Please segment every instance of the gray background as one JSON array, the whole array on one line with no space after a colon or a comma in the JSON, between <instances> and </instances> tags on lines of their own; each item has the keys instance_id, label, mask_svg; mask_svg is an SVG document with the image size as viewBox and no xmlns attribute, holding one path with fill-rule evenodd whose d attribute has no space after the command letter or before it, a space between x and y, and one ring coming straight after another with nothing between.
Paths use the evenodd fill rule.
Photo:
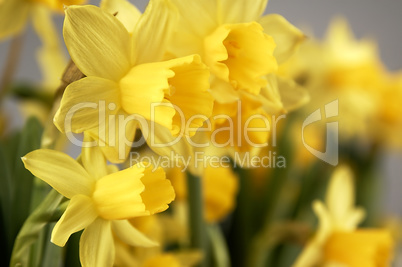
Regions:
<instances>
[{"instance_id":1,"label":"gray background","mask_svg":"<svg viewBox=\"0 0 402 267\"><path fill-rule=\"evenodd\" d=\"M331 0L271 0L267 9L267 13L278 13L284 16L292 23L303 28L311 29L318 38L323 36L331 18L338 15L342 15L348 19L357 37L371 37L377 40L383 61L390 70L402 69L402 27L402 0ZM384 155L384 159L382 163L382 172L384 179L384 192L383 203L386 213L402 215L402 192L402 180L399 176L402 172L402 159L401 152L387 151ZM26 81L40 81L41 77L35 61L35 49L40 46L40 42L30 26L26 30L25 44L16 79ZM9 44L8 40L0 44L0 74L2 71ZM142 11L148 1L144 0L133 1ZM56 18L57 26L61 32L63 18ZM95 5L100 1L90 1Z\"/></svg>"}]
</instances>

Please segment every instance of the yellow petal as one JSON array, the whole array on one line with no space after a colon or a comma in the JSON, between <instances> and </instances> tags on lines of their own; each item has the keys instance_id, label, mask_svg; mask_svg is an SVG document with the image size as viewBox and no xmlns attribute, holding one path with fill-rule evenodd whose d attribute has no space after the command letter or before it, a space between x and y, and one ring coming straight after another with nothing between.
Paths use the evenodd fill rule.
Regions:
<instances>
[{"instance_id":1,"label":"yellow petal","mask_svg":"<svg viewBox=\"0 0 402 267\"><path fill-rule=\"evenodd\" d=\"M179 20L176 26L176 30L169 46L169 51L177 57L190 55L193 54L202 54L203 50L203 38L215 29L218 25L216 14L218 8L215 0L193 1L171 0L171 1L177 8L179 12Z\"/></svg>"},{"instance_id":2,"label":"yellow petal","mask_svg":"<svg viewBox=\"0 0 402 267\"><path fill-rule=\"evenodd\" d=\"M130 35L120 21L112 15L94 6L71 6L66 9L66 17L64 22L63 33L66 45L72 59L79 69L87 76L95 76L112 80L117 81L126 74L130 67Z\"/></svg>"},{"instance_id":3,"label":"yellow petal","mask_svg":"<svg viewBox=\"0 0 402 267\"><path fill-rule=\"evenodd\" d=\"M169 0L151 0L148 5L144 13L140 18L133 32L134 41L133 54L135 64L140 64L161 61L166 51L166 47L171 37L172 32L176 25L177 21L177 12L174 6L170 2Z\"/></svg>"},{"instance_id":4,"label":"yellow petal","mask_svg":"<svg viewBox=\"0 0 402 267\"><path fill-rule=\"evenodd\" d=\"M267 5L268 0L253 0L255 1L243 0L237 1L235 5L232 0L223 0L218 2L220 12L217 17L221 19L220 23L241 23L255 21L263 14Z\"/></svg>"},{"instance_id":5,"label":"yellow petal","mask_svg":"<svg viewBox=\"0 0 402 267\"><path fill-rule=\"evenodd\" d=\"M349 218L350 214L355 210L355 196L354 187L353 174L350 168L346 166L340 166L334 172L331 177L326 196L326 202L329 211L333 219L335 226L342 229L345 221ZM341 194L343 198L338 198ZM355 224L353 228L358 227Z\"/></svg>"},{"instance_id":6,"label":"yellow petal","mask_svg":"<svg viewBox=\"0 0 402 267\"><path fill-rule=\"evenodd\" d=\"M170 86L167 80L176 74L168 68L171 67L165 62L160 62L158 63L151 63L138 65L131 69L129 73L120 81L120 85L122 98L122 106L125 112L129 114L137 114L148 120L153 120L170 129L171 129L172 121L175 111L171 106L161 106L156 104L164 103L165 92L169 90Z\"/></svg>"},{"instance_id":7,"label":"yellow petal","mask_svg":"<svg viewBox=\"0 0 402 267\"><path fill-rule=\"evenodd\" d=\"M129 221L125 220L117 220L112 222L112 229L114 233L120 240L127 244L131 246L146 247L154 247L159 245L155 242L151 240L145 235L132 226Z\"/></svg>"},{"instance_id":8,"label":"yellow petal","mask_svg":"<svg viewBox=\"0 0 402 267\"><path fill-rule=\"evenodd\" d=\"M244 90L254 94L258 94L261 88L266 85L266 81L262 77L277 70L277 62L273 55L275 44L274 40L268 35L264 33L261 25L255 22L250 23L234 24L225 24L221 26L204 39L205 53L204 59L206 63L211 69L211 73L228 82L237 90Z\"/></svg>"},{"instance_id":9,"label":"yellow petal","mask_svg":"<svg viewBox=\"0 0 402 267\"><path fill-rule=\"evenodd\" d=\"M63 247L69 238L71 234L79 231L85 228L93 222L98 216L97 212L94 206L92 200L88 196L80 195L75 195L70 201L66 210L60 219L56 224L52 232L51 242L59 246Z\"/></svg>"},{"instance_id":10,"label":"yellow petal","mask_svg":"<svg viewBox=\"0 0 402 267\"><path fill-rule=\"evenodd\" d=\"M324 204L320 201L314 201L313 204L313 208L314 212L318 218L319 220L318 230L316 235L314 238L316 243L322 246L324 244L331 234L333 230L332 218Z\"/></svg>"},{"instance_id":11,"label":"yellow petal","mask_svg":"<svg viewBox=\"0 0 402 267\"><path fill-rule=\"evenodd\" d=\"M180 136L173 136L168 128L162 126L154 123L152 132L148 129L141 128L142 131L148 145L154 152L162 156L171 157L172 155L176 155L181 156L170 160L177 160L175 162L176 166L182 166L186 164L187 159L191 158L194 152L193 148L187 140L187 137L182 135Z\"/></svg>"},{"instance_id":12,"label":"yellow petal","mask_svg":"<svg viewBox=\"0 0 402 267\"><path fill-rule=\"evenodd\" d=\"M37 52L37 58L43 74L44 78L43 84L50 92L54 92L60 84L60 80L67 64L67 60L60 42L58 34L52 20L50 11L41 5L34 5L32 12L33 25L37 34L41 38L42 46Z\"/></svg>"},{"instance_id":13,"label":"yellow petal","mask_svg":"<svg viewBox=\"0 0 402 267\"><path fill-rule=\"evenodd\" d=\"M165 173L161 167L155 170L152 170L153 167L150 167L144 170L144 176L140 179L145 186L145 190L141 194L141 198L142 198L147 210L152 214L161 212L167 209L169 203L173 201L175 197L175 193L173 188L170 182L166 177Z\"/></svg>"},{"instance_id":14,"label":"yellow petal","mask_svg":"<svg viewBox=\"0 0 402 267\"><path fill-rule=\"evenodd\" d=\"M79 133L89 129L94 128L99 126L99 118L103 113L105 116L105 123L108 123L109 114L115 114L120 108L120 96L117 84L112 81L106 79L94 77L86 77L69 85L66 89L62 98L60 107L57 112L54 118L54 123L61 132L72 132Z\"/></svg>"},{"instance_id":15,"label":"yellow petal","mask_svg":"<svg viewBox=\"0 0 402 267\"><path fill-rule=\"evenodd\" d=\"M211 88L210 92L211 94L218 103L223 104L231 103L235 102L240 99L239 98L239 93L235 90L231 84L215 76L212 76L210 80L211 84Z\"/></svg>"},{"instance_id":16,"label":"yellow petal","mask_svg":"<svg viewBox=\"0 0 402 267\"><path fill-rule=\"evenodd\" d=\"M198 128L202 126L204 122L211 116L214 100L212 96L208 91L209 87L209 72L206 66L201 62L201 58L197 55L171 60L171 64L175 66L170 69L175 72L175 76L169 79L171 91L169 95L165 96L172 104L177 106L179 110L178 110L173 118L173 122L172 134L177 135L184 129L184 125L182 125L182 120L185 120L186 126L191 127L184 130L185 135L193 136Z\"/></svg>"},{"instance_id":17,"label":"yellow petal","mask_svg":"<svg viewBox=\"0 0 402 267\"><path fill-rule=\"evenodd\" d=\"M58 151L45 149L40 149L31 152L24 156L22 159L25 166L29 171L37 177L46 182L61 194L70 199L76 194L91 195L94 180L81 165L68 155Z\"/></svg>"},{"instance_id":18,"label":"yellow petal","mask_svg":"<svg viewBox=\"0 0 402 267\"><path fill-rule=\"evenodd\" d=\"M262 88L261 89L260 94L255 98L257 98L262 102L262 106L265 111L269 114L276 114L285 112L284 105L281 98L281 94L279 84L277 75L273 74L268 74L270 75L265 76L265 78L268 82L266 86Z\"/></svg>"},{"instance_id":19,"label":"yellow petal","mask_svg":"<svg viewBox=\"0 0 402 267\"><path fill-rule=\"evenodd\" d=\"M111 229L111 222L98 218L88 227L84 231L81 237L79 246L80 250L80 260L83 267L106 266L112 266L114 262L115 254L115 249L113 237Z\"/></svg>"},{"instance_id":20,"label":"yellow petal","mask_svg":"<svg viewBox=\"0 0 402 267\"><path fill-rule=\"evenodd\" d=\"M92 129L86 132L97 141L98 145L107 159L109 161L113 163L120 163L124 162L127 158L131 149L133 141L134 140L137 127L137 122L135 118L129 116L121 110L115 115L114 120L110 119L106 123L105 127Z\"/></svg>"},{"instance_id":21,"label":"yellow petal","mask_svg":"<svg viewBox=\"0 0 402 267\"><path fill-rule=\"evenodd\" d=\"M5 0L0 3L0 40L20 33L24 28L26 24L28 17L30 6L31 5L24 0Z\"/></svg>"},{"instance_id":22,"label":"yellow petal","mask_svg":"<svg viewBox=\"0 0 402 267\"><path fill-rule=\"evenodd\" d=\"M307 90L303 88L296 83L292 80L278 77L278 82L280 97L285 111L288 112L292 111L301 107L308 103L310 100L310 96Z\"/></svg>"},{"instance_id":23,"label":"yellow petal","mask_svg":"<svg viewBox=\"0 0 402 267\"><path fill-rule=\"evenodd\" d=\"M118 220L131 218L136 216L149 215L149 213L146 209L140 194L144 191L145 187L140 178L144 175L144 168L138 165L139 166L134 166L118 172L107 175L96 182L96 184L93 195L93 199L99 214L102 218L110 220Z\"/></svg>"},{"instance_id":24,"label":"yellow petal","mask_svg":"<svg viewBox=\"0 0 402 267\"><path fill-rule=\"evenodd\" d=\"M283 17L277 14L272 14L262 17L259 22L263 27L266 34L272 36L277 46L274 52L274 55L278 62L279 65L288 59L288 58L296 52L299 46L305 38L305 35L297 28L290 23Z\"/></svg>"},{"instance_id":25,"label":"yellow petal","mask_svg":"<svg viewBox=\"0 0 402 267\"><path fill-rule=\"evenodd\" d=\"M85 132L84 137L84 143L82 149L81 157L82 163L84 167L90 175L96 179L98 179L108 174L107 165L106 159L102 152L100 147L96 145L93 138L91 138L89 134ZM86 142L87 146L84 146Z\"/></svg>"},{"instance_id":26,"label":"yellow petal","mask_svg":"<svg viewBox=\"0 0 402 267\"><path fill-rule=\"evenodd\" d=\"M124 25L128 32L132 32L141 15L141 12L132 4L129 1L125 0L102 0L100 6L102 9L108 12L113 15Z\"/></svg>"}]
</instances>

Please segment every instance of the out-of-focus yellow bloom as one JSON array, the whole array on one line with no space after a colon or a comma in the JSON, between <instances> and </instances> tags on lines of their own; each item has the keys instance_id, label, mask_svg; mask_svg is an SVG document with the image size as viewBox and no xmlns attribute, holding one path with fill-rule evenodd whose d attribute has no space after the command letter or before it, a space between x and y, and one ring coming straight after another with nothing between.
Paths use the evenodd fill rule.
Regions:
<instances>
[{"instance_id":1,"label":"out-of-focus yellow bloom","mask_svg":"<svg viewBox=\"0 0 402 267\"><path fill-rule=\"evenodd\" d=\"M194 128L199 128L212 112L213 99L209 92L209 73L199 56L193 55L161 62L170 31L174 24L174 8L165 0L152 0L136 25L131 35L120 21L112 15L94 6L74 6L67 9L64 27L64 36L67 47L74 62L87 77L68 86L63 96L60 108L54 118L56 126L63 132L71 130L76 133L87 131L102 144L108 160L115 162L121 162L125 160L134 137L138 118L144 132L150 121L156 123L154 132L145 134L148 142L151 137L162 139L180 135L193 135L194 132L186 131L182 125L182 119L187 120L194 115L199 115L188 126ZM76 109L72 114L71 110L89 102L96 107ZM100 114L105 114L105 120L103 124L99 119ZM168 153L173 149L169 146ZM152 149L157 149L151 144ZM114 117L114 121L108 119Z\"/></svg>"},{"instance_id":2,"label":"out-of-focus yellow bloom","mask_svg":"<svg viewBox=\"0 0 402 267\"><path fill-rule=\"evenodd\" d=\"M235 207L236 203L236 198L238 190L238 179L231 168L228 166L222 166L216 167L209 165L203 170L202 178L204 201L204 215L207 222L212 223L218 222L225 218ZM173 168L167 171L167 177L171 180L177 195L177 201L184 201L187 197L187 185L185 173L181 172L179 168Z\"/></svg>"},{"instance_id":3,"label":"out-of-focus yellow bloom","mask_svg":"<svg viewBox=\"0 0 402 267\"><path fill-rule=\"evenodd\" d=\"M80 240L80 258L83 266L112 266L115 258L115 250L112 232L122 241L132 246L155 246L156 244L132 226L127 219L139 216L149 215L166 210L170 202L174 199L175 195L173 188L168 180L166 180L164 171L160 168L153 172L150 168L145 168L140 164L118 172L113 172L114 168L106 164L106 160L98 147L92 148L83 148L81 157L82 165L67 155L57 151L43 149L30 152L22 159L26 168L36 176L50 185L61 194L70 199L68 207L53 229L51 241L59 246L64 246L72 233L85 229ZM86 136L85 141L91 142Z\"/></svg>"},{"instance_id":4,"label":"out-of-focus yellow bloom","mask_svg":"<svg viewBox=\"0 0 402 267\"><path fill-rule=\"evenodd\" d=\"M338 99L339 107L339 125L340 139L346 141L356 137L360 140L384 143L399 143L402 124L398 114L402 111L400 106L402 88L401 75L392 75L388 74L379 57L376 44L370 40L356 40L346 21L342 19L336 19L331 24L328 31L326 40L322 42L311 40L304 43L296 56L281 66L279 73L285 76L294 78L300 82L309 90L312 97L311 103L306 110L306 115L318 108L322 108L333 100Z\"/></svg>"},{"instance_id":5,"label":"out-of-focus yellow bloom","mask_svg":"<svg viewBox=\"0 0 402 267\"><path fill-rule=\"evenodd\" d=\"M313 202L313 208L319 219L319 229L313 238L307 245L293 266L296 267L331 266L364 267L384 266L390 266L392 256L393 242L389 231L382 229L357 229L357 227L364 217L364 210L354 207L354 190L352 174L350 169L345 166L341 166L336 169L330 181L329 187L326 196L326 205L320 201Z\"/></svg>"}]
</instances>

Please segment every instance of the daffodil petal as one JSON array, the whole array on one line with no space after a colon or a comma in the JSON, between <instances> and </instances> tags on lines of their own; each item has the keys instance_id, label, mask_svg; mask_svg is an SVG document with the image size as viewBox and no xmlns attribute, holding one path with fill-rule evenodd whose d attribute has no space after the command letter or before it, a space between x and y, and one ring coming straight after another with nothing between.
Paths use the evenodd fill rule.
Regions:
<instances>
[{"instance_id":1,"label":"daffodil petal","mask_svg":"<svg viewBox=\"0 0 402 267\"><path fill-rule=\"evenodd\" d=\"M274 114L283 113L284 111L283 103L281 97L280 90L278 82L278 78L277 75L273 74L270 74L264 77L267 81L267 85L261 88L260 94L256 97L260 99L263 108L266 113L270 114Z\"/></svg>"},{"instance_id":2,"label":"daffodil petal","mask_svg":"<svg viewBox=\"0 0 402 267\"><path fill-rule=\"evenodd\" d=\"M84 231L81 237L79 246L80 250L80 260L83 267L104 266L112 266L114 262L115 254L115 249L113 237L111 229L111 222L98 218L88 227Z\"/></svg>"},{"instance_id":3,"label":"daffodil petal","mask_svg":"<svg viewBox=\"0 0 402 267\"><path fill-rule=\"evenodd\" d=\"M239 98L239 96L238 91L234 90L233 86L229 83L215 76L211 76L211 89L210 93L218 103L223 104L236 102Z\"/></svg>"},{"instance_id":4,"label":"daffodil petal","mask_svg":"<svg viewBox=\"0 0 402 267\"><path fill-rule=\"evenodd\" d=\"M185 135L193 136L198 128L202 126L204 122L211 116L212 112L214 99L208 91L209 87L209 72L206 66L202 63L201 58L197 55L190 56L171 60L171 64L175 65L170 69L174 71L175 76L169 79L169 83L174 90L168 97L169 101L178 108L172 122L173 123L172 134L175 135L179 134L183 128L182 121L184 119L187 126L191 128L184 131ZM187 88L193 88L190 90Z\"/></svg>"},{"instance_id":5,"label":"daffodil petal","mask_svg":"<svg viewBox=\"0 0 402 267\"><path fill-rule=\"evenodd\" d=\"M120 98L118 85L114 81L96 77L86 77L71 84L67 87L62 98L60 107L57 112L54 118L54 122L57 128L62 132L72 132L79 133L89 129L94 128L99 126L99 117L104 113L106 122L109 114L115 114L120 108Z\"/></svg>"},{"instance_id":6,"label":"daffodil petal","mask_svg":"<svg viewBox=\"0 0 402 267\"><path fill-rule=\"evenodd\" d=\"M44 83L45 88L53 92L56 90L59 85L64 70L67 64L67 60L64 54L58 35L51 17L50 11L41 5L33 5L32 15L33 25L37 34L41 38L42 46L37 52L37 56L44 78L43 85Z\"/></svg>"},{"instance_id":7,"label":"daffodil petal","mask_svg":"<svg viewBox=\"0 0 402 267\"><path fill-rule=\"evenodd\" d=\"M173 155L178 155L184 158L179 157L175 158L180 162L176 162L177 166L182 166L186 162L182 162L181 159L186 160L192 157L189 156L194 154L193 149L187 140L187 137L183 135L173 136L168 128L162 126L154 123L152 128L145 128L141 128L144 137L149 147L156 153L160 155L169 157ZM153 129L152 133L151 129Z\"/></svg>"},{"instance_id":8,"label":"daffodil petal","mask_svg":"<svg viewBox=\"0 0 402 267\"><path fill-rule=\"evenodd\" d=\"M173 30L177 22L177 13L175 7L167 0L151 0L148 5L144 13L139 20L133 32L134 41L133 54L135 64L140 64L161 61L166 51L166 46L171 36Z\"/></svg>"},{"instance_id":9,"label":"daffodil petal","mask_svg":"<svg viewBox=\"0 0 402 267\"><path fill-rule=\"evenodd\" d=\"M64 23L63 32L66 45L72 59L79 69L87 76L95 76L117 81L130 69L130 35L120 21L111 14L95 6L70 6L65 10L66 16Z\"/></svg>"},{"instance_id":10,"label":"daffodil petal","mask_svg":"<svg viewBox=\"0 0 402 267\"><path fill-rule=\"evenodd\" d=\"M173 201L175 197L175 193L173 188L170 182L166 177L165 171L161 168L154 170L152 166L144 170L144 176L140 179L145 186L145 190L141 193L141 197L145 205L147 210L152 214L161 212L167 209L169 203Z\"/></svg>"},{"instance_id":11,"label":"daffodil petal","mask_svg":"<svg viewBox=\"0 0 402 267\"><path fill-rule=\"evenodd\" d=\"M61 194L70 199L76 194L90 195L92 191L92 187L94 180L80 164L72 158L66 154L58 151L46 149L40 149L31 152L24 156L22 160L26 168L33 174L50 185Z\"/></svg>"},{"instance_id":12,"label":"daffodil petal","mask_svg":"<svg viewBox=\"0 0 402 267\"><path fill-rule=\"evenodd\" d=\"M321 201L314 201L313 204L313 209L319 220L319 224L317 234L315 238L316 242L321 245L323 245L328 238L332 232L333 228L332 220L331 216L325 206Z\"/></svg>"},{"instance_id":13,"label":"daffodil petal","mask_svg":"<svg viewBox=\"0 0 402 267\"><path fill-rule=\"evenodd\" d=\"M70 201L66 210L60 219L56 224L52 232L51 242L59 246L63 247L69 238L71 234L79 231L85 228L93 222L98 216L97 212L90 197L83 195L75 195Z\"/></svg>"},{"instance_id":14,"label":"daffodil petal","mask_svg":"<svg viewBox=\"0 0 402 267\"><path fill-rule=\"evenodd\" d=\"M232 0L223 0L221 1L217 1L219 10L218 17L221 21L221 23L243 23L247 22L256 21L264 12L268 2L268 0L256 0L252 1L246 0L237 1L235 5Z\"/></svg>"},{"instance_id":15,"label":"daffodil petal","mask_svg":"<svg viewBox=\"0 0 402 267\"><path fill-rule=\"evenodd\" d=\"M107 165L106 159L102 152L100 147L96 145L93 138L91 138L89 134L85 132L84 137L84 142L88 145L82 147L81 159L84 167L90 175L96 179L98 179L108 174Z\"/></svg>"},{"instance_id":16,"label":"daffodil petal","mask_svg":"<svg viewBox=\"0 0 402 267\"><path fill-rule=\"evenodd\" d=\"M328 209L334 220L337 225L341 225L348 215L354 208L355 198L353 178L353 174L351 170L346 166L340 166L334 172L331 177L326 196L326 202ZM339 194L342 194L342 198L339 198Z\"/></svg>"},{"instance_id":17,"label":"daffodil petal","mask_svg":"<svg viewBox=\"0 0 402 267\"><path fill-rule=\"evenodd\" d=\"M88 131L87 132L91 137L97 140L98 144L109 162L116 163L120 163L124 162L127 158L131 150L137 127L137 121L135 116L130 116L121 110L117 113L114 121L108 121L105 128L95 128ZM114 127L114 132L112 128L112 127Z\"/></svg>"},{"instance_id":18,"label":"daffodil petal","mask_svg":"<svg viewBox=\"0 0 402 267\"><path fill-rule=\"evenodd\" d=\"M310 101L310 96L307 90L303 88L292 80L279 77L277 77L278 84L281 102L282 102L284 110L287 112L289 112L299 108L306 104Z\"/></svg>"},{"instance_id":19,"label":"daffodil petal","mask_svg":"<svg viewBox=\"0 0 402 267\"><path fill-rule=\"evenodd\" d=\"M170 129L172 128L172 119L175 113L175 111L168 102L164 100L165 93L170 89L169 78L174 77L175 73L170 69L171 65L169 60L165 62L149 63L136 66L120 81L120 85L122 97L122 109L129 114L137 114L146 119L154 121Z\"/></svg>"},{"instance_id":20,"label":"daffodil petal","mask_svg":"<svg viewBox=\"0 0 402 267\"><path fill-rule=\"evenodd\" d=\"M283 17L277 14L271 14L263 17L258 21L263 27L266 34L272 36L277 46L274 52L274 55L278 62L279 65L288 59L288 58L296 52L299 46L305 38L305 35L297 28L290 23Z\"/></svg>"},{"instance_id":21,"label":"daffodil petal","mask_svg":"<svg viewBox=\"0 0 402 267\"><path fill-rule=\"evenodd\" d=\"M12 36L10 35L15 35L21 32L26 24L29 15L30 3L24 0L5 0L0 3L0 40Z\"/></svg>"},{"instance_id":22,"label":"daffodil petal","mask_svg":"<svg viewBox=\"0 0 402 267\"><path fill-rule=\"evenodd\" d=\"M110 174L97 181L93 194L93 198L100 216L105 219L112 220L117 220L133 218L133 217L145 215L149 215L149 211L147 211L140 194L144 191L145 187L141 179L144 174L144 167L140 166L134 166L124 170Z\"/></svg>"},{"instance_id":23,"label":"daffodil petal","mask_svg":"<svg viewBox=\"0 0 402 267\"><path fill-rule=\"evenodd\" d=\"M132 32L141 15L141 12L132 4L129 1L125 0L102 0L100 6L103 10L107 10L110 14L115 15L116 18L124 25L128 32Z\"/></svg>"},{"instance_id":24,"label":"daffodil petal","mask_svg":"<svg viewBox=\"0 0 402 267\"><path fill-rule=\"evenodd\" d=\"M149 239L147 236L139 231L128 222L130 221L124 220L114 220L116 221L112 221L112 229L113 231L120 240L127 244L131 246L146 247L153 247L158 246L158 243Z\"/></svg>"}]
</instances>

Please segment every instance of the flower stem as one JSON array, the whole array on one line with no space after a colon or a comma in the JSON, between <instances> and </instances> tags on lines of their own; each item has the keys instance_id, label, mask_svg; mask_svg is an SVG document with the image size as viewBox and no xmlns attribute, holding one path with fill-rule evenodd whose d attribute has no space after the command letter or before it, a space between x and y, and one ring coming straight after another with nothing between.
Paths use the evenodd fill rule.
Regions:
<instances>
[{"instance_id":1,"label":"flower stem","mask_svg":"<svg viewBox=\"0 0 402 267\"><path fill-rule=\"evenodd\" d=\"M0 83L0 104L5 96L6 96L8 87L12 80L16 71L21 53L21 51L23 43L23 34L19 34L12 39L10 45L8 56L4 67L4 71L1 78Z\"/></svg>"},{"instance_id":2,"label":"flower stem","mask_svg":"<svg viewBox=\"0 0 402 267\"><path fill-rule=\"evenodd\" d=\"M202 187L202 182L201 178L188 173L187 176L188 196L189 208L189 220L190 236L191 248L199 250L203 253L203 259L199 266L204 267L209 266L208 261L209 260L208 243L205 223L204 220L204 213Z\"/></svg>"}]
</instances>

